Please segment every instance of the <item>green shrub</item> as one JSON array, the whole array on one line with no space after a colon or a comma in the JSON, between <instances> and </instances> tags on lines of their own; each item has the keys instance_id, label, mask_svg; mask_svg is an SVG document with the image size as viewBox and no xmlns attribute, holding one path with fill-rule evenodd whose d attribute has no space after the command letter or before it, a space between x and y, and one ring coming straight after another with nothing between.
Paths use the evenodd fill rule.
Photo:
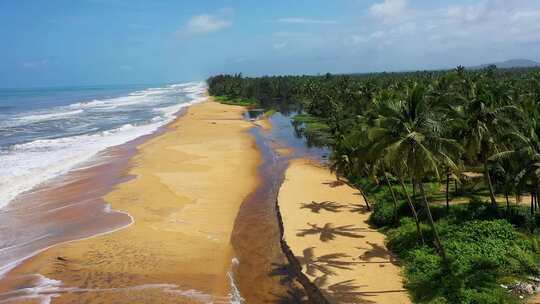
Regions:
<instances>
[{"instance_id":1,"label":"green shrub","mask_svg":"<svg viewBox=\"0 0 540 304\"><path fill-rule=\"evenodd\" d=\"M405 263L406 282L406 286L411 293L415 301L422 302L431 300L444 293L444 288L441 284L444 274L440 258L432 248L422 247L423 248L413 250L409 253Z\"/></svg>"},{"instance_id":2,"label":"green shrub","mask_svg":"<svg viewBox=\"0 0 540 304\"><path fill-rule=\"evenodd\" d=\"M425 241L425 246L418 240L416 224L411 216L410 209L399 187L394 188L399 201L398 206L399 223L395 224L392 197L388 187L374 184L367 179L359 179L354 182L361 186L374 204L373 212L370 216L371 223L378 227L384 227L387 235L387 246L400 258L403 265L406 285L416 303L480 304L521 303L518 299L500 286L501 283L508 284L521 277L539 274L538 257L540 253L540 237L528 236L521 232L534 231L540 216L531 216L527 207L513 206L508 210L502 207L495 208L490 204L474 198L469 204L453 204L448 211L444 205L431 205L433 216L448 258L446 262L442 261L433 246L433 234L425 219L426 214L422 205L415 203L421 222L421 228ZM438 190L435 183L428 183L425 188L428 189L428 195Z\"/></svg>"},{"instance_id":3,"label":"green shrub","mask_svg":"<svg viewBox=\"0 0 540 304\"><path fill-rule=\"evenodd\" d=\"M450 303L511 303L516 299L508 294L497 284L502 277L517 277L529 274L538 274L538 269L532 243L521 236L510 223L504 220L482 221L476 220L458 224L453 224L447 221L439 222L438 226L442 241L449 260L445 264L436 253L433 247L419 246L418 242L414 242L415 232L414 222L404 219L401 226L388 232L388 246L400 256L405 263L406 286L411 292L415 301L419 303L441 303L442 299L446 299Z\"/></svg>"},{"instance_id":4,"label":"green shrub","mask_svg":"<svg viewBox=\"0 0 540 304\"><path fill-rule=\"evenodd\" d=\"M409 218L403 218L400 222L400 226L397 228L388 230L387 235L387 247L394 252L401 258L407 258L407 254L409 254L412 249L418 248L422 245L421 241L418 236L416 224L413 219ZM432 242L431 231L428 225L421 223L421 229L424 240L428 244Z\"/></svg>"},{"instance_id":5,"label":"green shrub","mask_svg":"<svg viewBox=\"0 0 540 304\"><path fill-rule=\"evenodd\" d=\"M244 106L256 106L260 103L258 101L253 99L239 98L231 98L227 96L215 96L215 100L223 104L231 105Z\"/></svg>"},{"instance_id":6,"label":"green shrub","mask_svg":"<svg viewBox=\"0 0 540 304\"><path fill-rule=\"evenodd\" d=\"M370 216L370 222L377 227L381 227L393 225L395 222L394 212L394 208L391 202L376 201L373 207L373 211Z\"/></svg>"}]
</instances>

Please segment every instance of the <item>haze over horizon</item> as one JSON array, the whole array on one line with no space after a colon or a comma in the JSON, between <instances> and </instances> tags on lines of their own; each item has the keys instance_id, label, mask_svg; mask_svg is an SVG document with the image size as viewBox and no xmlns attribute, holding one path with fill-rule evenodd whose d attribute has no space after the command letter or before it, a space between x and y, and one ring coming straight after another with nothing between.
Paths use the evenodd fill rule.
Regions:
<instances>
[{"instance_id":1,"label":"haze over horizon","mask_svg":"<svg viewBox=\"0 0 540 304\"><path fill-rule=\"evenodd\" d=\"M281 1L263 2L222 0L190 2L166 1L91 0L78 1L58 0L46 2L36 0L23 2L13 1L0 3L0 34L5 38L0 48L0 87L15 87L175 82L204 79L212 74L241 72L247 75L341 73L449 68L458 65L472 66L518 58L540 61L540 2L532 0L503 1L499 0L416 1L412 0L384 0L364 1L354 0L322 1Z\"/></svg>"}]
</instances>

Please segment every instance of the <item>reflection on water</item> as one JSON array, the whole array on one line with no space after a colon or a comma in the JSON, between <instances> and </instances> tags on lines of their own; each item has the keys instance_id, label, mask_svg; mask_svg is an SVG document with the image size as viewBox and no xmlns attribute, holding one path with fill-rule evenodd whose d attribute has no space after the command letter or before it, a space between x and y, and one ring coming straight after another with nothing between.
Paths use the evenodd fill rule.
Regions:
<instances>
[{"instance_id":1,"label":"reflection on water","mask_svg":"<svg viewBox=\"0 0 540 304\"><path fill-rule=\"evenodd\" d=\"M248 109L248 110L244 112L244 119L249 120L256 120L260 118L264 113L264 109L261 109L257 108L255 109Z\"/></svg>"},{"instance_id":2,"label":"reflection on water","mask_svg":"<svg viewBox=\"0 0 540 304\"><path fill-rule=\"evenodd\" d=\"M273 127L269 135L269 139L276 142L283 147L292 149L294 153L293 158L307 158L316 160L322 162L329 157L330 151L327 147L322 147L309 143L307 139L293 125L291 118L295 116L298 112L292 111L285 114L278 112L271 116L269 119Z\"/></svg>"}]
</instances>

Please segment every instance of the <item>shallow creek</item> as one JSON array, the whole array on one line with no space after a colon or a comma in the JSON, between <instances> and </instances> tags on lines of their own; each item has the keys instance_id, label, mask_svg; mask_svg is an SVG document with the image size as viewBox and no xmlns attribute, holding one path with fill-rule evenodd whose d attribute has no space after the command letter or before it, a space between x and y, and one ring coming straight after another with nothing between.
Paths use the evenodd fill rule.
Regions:
<instances>
[{"instance_id":1,"label":"shallow creek","mask_svg":"<svg viewBox=\"0 0 540 304\"><path fill-rule=\"evenodd\" d=\"M310 158L322 162L328 154L327 150L314 147L308 147L306 140L297 134L289 117L278 112L269 118L272 128L267 130L260 126L254 127L251 132L262 155L262 161L258 169L260 183L257 189L244 201L236 219L232 239L232 243L239 263L235 273L236 280L245 303L274 303L285 300L287 295L293 287L286 265L287 260L280 246L280 232L277 218L276 201L289 161L294 158ZM246 114L246 119L255 119L259 113L253 111Z\"/></svg>"}]
</instances>

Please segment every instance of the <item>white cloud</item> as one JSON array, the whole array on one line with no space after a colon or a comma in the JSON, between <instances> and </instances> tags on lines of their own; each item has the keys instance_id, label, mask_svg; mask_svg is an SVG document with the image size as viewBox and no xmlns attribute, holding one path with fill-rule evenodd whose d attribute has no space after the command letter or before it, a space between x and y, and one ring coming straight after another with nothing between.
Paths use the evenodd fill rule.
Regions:
<instances>
[{"instance_id":1,"label":"white cloud","mask_svg":"<svg viewBox=\"0 0 540 304\"><path fill-rule=\"evenodd\" d=\"M371 15L377 18L381 19L386 22L394 21L397 19L401 19L407 10L407 0L384 0L384 2L373 4L369 9Z\"/></svg>"},{"instance_id":2,"label":"white cloud","mask_svg":"<svg viewBox=\"0 0 540 304\"><path fill-rule=\"evenodd\" d=\"M286 42L280 42L273 44L273 48L276 50L280 50L285 48L286 46L287 48L288 43Z\"/></svg>"},{"instance_id":3,"label":"white cloud","mask_svg":"<svg viewBox=\"0 0 540 304\"><path fill-rule=\"evenodd\" d=\"M458 20L464 22L473 22L478 21L486 17L489 13L491 8L488 1L483 1L476 4L470 5L452 6L447 9L447 16L451 19Z\"/></svg>"},{"instance_id":4,"label":"white cloud","mask_svg":"<svg viewBox=\"0 0 540 304\"><path fill-rule=\"evenodd\" d=\"M334 24L338 24L338 22L334 20L326 20L314 19L304 18L294 17L290 17L288 18L284 18L276 19L275 22L285 24L324 24L329 25Z\"/></svg>"},{"instance_id":5,"label":"white cloud","mask_svg":"<svg viewBox=\"0 0 540 304\"><path fill-rule=\"evenodd\" d=\"M370 38L375 39L380 39L384 37L385 36L385 32L380 30L379 31L373 32L370 36Z\"/></svg>"},{"instance_id":6,"label":"white cloud","mask_svg":"<svg viewBox=\"0 0 540 304\"><path fill-rule=\"evenodd\" d=\"M314 52L318 49L329 47L328 46L329 39L340 39L332 34L326 35L317 31L313 32L297 31L282 31L273 33L269 40L271 49L272 47L274 50L285 51L290 54L293 53L298 54L301 52L308 51Z\"/></svg>"},{"instance_id":7,"label":"white cloud","mask_svg":"<svg viewBox=\"0 0 540 304\"><path fill-rule=\"evenodd\" d=\"M361 35L350 35L346 37L345 37L343 41L344 45L347 46L355 46L368 42L368 39L365 37Z\"/></svg>"},{"instance_id":8,"label":"white cloud","mask_svg":"<svg viewBox=\"0 0 540 304\"><path fill-rule=\"evenodd\" d=\"M49 64L49 60L45 59L41 59L39 60L31 61L27 61L22 63L22 67L28 69L35 69L44 67L48 65Z\"/></svg>"},{"instance_id":9,"label":"white cloud","mask_svg":"<svg viewBox=\"0 0 540 304\"><path fill-rule=\"evenodd\" d=\"M496 47L501 50L508 49L517 49L516 43L540 43L540 1L534 0L516 0L512 1L498 0L474 0L462 5L441 5L429 8L415 7L410 7L407 0L379 0L379 2L369 7L367 13L376 19L368 20L361 29L347 35L352 36L364 37L367 42L357 46L363 48L380 46L384 39L384 43L393 43L403 49L408 49L412 53L416 51L425 51L429 49L437 49L441 51L452 49L483 49ZM355 46L350 37L343 42L351 46Z\"/></svg>"},{"instance_id":10,"label":"white cloud","mask_svg":"<svg viewBox=\"0 0 540 304\"><path fill-rule=\"evenodd\" d=\"M231 9L222 9L219 14L215 15L209 14L204 14L193 16L187 23L179 32L180 34L189 35L205 34L215 32L232 26L232 21L231 19L232 13Z\"/></svg>"}]
</instances>

